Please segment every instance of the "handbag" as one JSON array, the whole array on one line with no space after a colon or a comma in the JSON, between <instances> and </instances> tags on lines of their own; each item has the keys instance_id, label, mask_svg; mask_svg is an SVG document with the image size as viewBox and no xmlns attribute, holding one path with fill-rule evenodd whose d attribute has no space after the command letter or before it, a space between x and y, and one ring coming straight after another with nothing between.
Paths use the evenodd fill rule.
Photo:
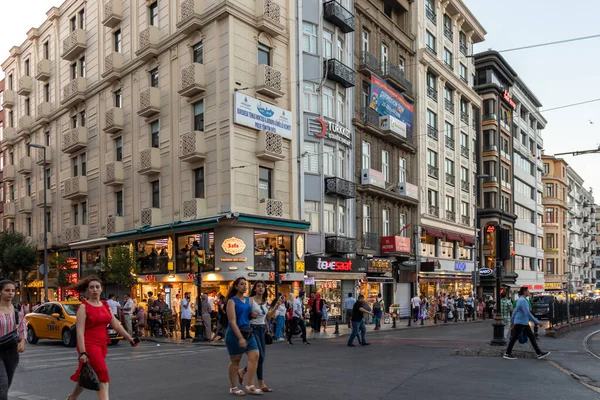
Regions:
<instances>
[{"instance_id":1,"label":"handbag","mask_svg":"<svg viewBox=\"0 0 600 400\"><path fill-rule=\"evenodd\" d=\"M266 332L265 333L265 341L266 345L271 345L273 342L273 338L270 333Z\"/></svg>"},{"instance_id":2,"label":"handbag","mask_svg":"<svg viewBox=\"0 0 600 400\"><path fill-rule=\"evenodd\" d=\"M90 365L87 363L83 363L80 370L78 383L80 387L90 390L99 391L100 389L99 380L97 375Z\"/></svg>"},{"instance_id":3,"label":"handbag","mask_svg":"<svg viewBox=\"0 0 600 400\"><path fill-rule=\"evenodd\" d=\"M239 327L240 332L242 335L244 339L249 339L253 334L253 330L251 327L247 326L243 327Z\"/></svg>"},{"instance_id":4,"label":"handbag","mask_svg":"<svg viewBox=\"0 0 600 400\"><path fill-rule=\"evenodd\" d=\"M524 332L521 332L518 339L519 343L524 344L528 342L528 339L527 334L526 336Z\"/></svg>"},{"instance_id":5,"label":"handbag","mask_svg":"<svg viewBox=\"0 0 600 400\"><path fill-rule=\"evenodd\" d=\"M11 345L16 345L18 341L18 337L17 328L16 329L1 337L0 338L0 346ZM19 314L17 310L15 308L14 315L15 323L15 327L18 327L19 323Z\"/></svg>"}]
</instances>

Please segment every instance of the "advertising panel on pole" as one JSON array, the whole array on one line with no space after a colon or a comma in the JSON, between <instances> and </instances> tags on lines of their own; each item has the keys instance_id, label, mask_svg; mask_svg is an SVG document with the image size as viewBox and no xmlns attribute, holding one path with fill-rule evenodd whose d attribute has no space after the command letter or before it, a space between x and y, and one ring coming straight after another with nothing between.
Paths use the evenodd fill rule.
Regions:
<instances>
[{"instance_id":1,"label":"advertising panel on pole","mask_svg":"<svg viewBox=\"0 0 600 400\"><path fill-rule=\"evenodd\" d=\"M379 117L380 129L384 131L388 131L398 136L406 139L407 137L406 127L406 123L403 122L391 115L387 115Z\"/></svg>"},{"instance_id":2,"label":"advertising panel on pole","mask_svg":"<svg viewBox=\"0 0 600 400\"><path fill-rule=\"evenodd\" d=\"M409 183L407 182L401 182L399 185L399 191L401 195L412 198L416 200L420 199L419 198L419 191L417 186Z\"/></svg>"},{"instance_id":3,"label":"advertising panel on pole","mask_svg":"<svg viewBox=\"0 0 600 400\"><path fill-rule=\"evenodd\" d=\"M412 130L414 106L407 101L402 94L398 92L389 85L382 79L376 75L372 74L371 79L370 107L375 110L382 116L390 115L405 123L408 130Z\"/></svg>"},{"instance_id":4,"label":"advertising panel on pole","mask_svg":"<svg viewBox=\"0 0 600 400\"><path fill-rule=\"evenodd\" d=\"M263 130L279 134L284 138L290 140L292 139L292 115L290 111L281 108L262 101L239 92L235 92L234 97L234 123L259 130Z\"/></svg>"},{"instance_id":5,"label":"advertising panel on pole","mask_svg":"<svg viewBox=\"0 0 600 400\"><path fill-rule=\"evenodd\" d=\"M383 188L387 187L385 186L386 181L382 172L376 170L370 169L361 169L361 184L366 185L364 184L369 184Z\"/></svg>"}]
</instances>

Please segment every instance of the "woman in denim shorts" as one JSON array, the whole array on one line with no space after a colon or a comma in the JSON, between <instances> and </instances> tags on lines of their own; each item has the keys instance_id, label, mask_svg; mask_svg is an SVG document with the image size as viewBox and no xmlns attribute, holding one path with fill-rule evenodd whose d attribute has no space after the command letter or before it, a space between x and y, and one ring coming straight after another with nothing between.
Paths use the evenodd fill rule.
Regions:
<instances>
[{"instance_id":1,"label":"woman in denim shorts","mask_svg":"<svg viewBox=\"0 0 600 400\"><path fill-rule=\"evenodd\" d=\"M250 324L252 308L249 298L243 295L247 292L247 283L244 277L239 277L234 282L228 293L226 301L226 307L229 324L225 336L225 341L228 353L230 357L230 362L228 371L231 385L230 394L241 396L245 395L244 391L236 386L241 358L245 352L248 357L248 384L245 388L249 393L257 395L262 394L261 390L255 387L253 383L257 368L259 356L259 349Z\"/></svg>"}]
</instances>

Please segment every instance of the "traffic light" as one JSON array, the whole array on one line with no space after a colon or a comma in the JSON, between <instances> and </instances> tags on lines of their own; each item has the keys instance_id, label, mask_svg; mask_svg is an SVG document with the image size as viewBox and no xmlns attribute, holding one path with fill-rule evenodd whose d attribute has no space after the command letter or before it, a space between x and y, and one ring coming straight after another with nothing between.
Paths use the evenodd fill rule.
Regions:
<instances>
[{"instance_id":1,"label":"traffic light","mask_svg":"<svg viewBox=\"0 0 600 400\"><path fill-rule=\"evenodd\" d=\"M510 230L500 227L496 231L496 255L497 259L505 261L511 259L510 245Z\"/></svg>"}]
</instances>

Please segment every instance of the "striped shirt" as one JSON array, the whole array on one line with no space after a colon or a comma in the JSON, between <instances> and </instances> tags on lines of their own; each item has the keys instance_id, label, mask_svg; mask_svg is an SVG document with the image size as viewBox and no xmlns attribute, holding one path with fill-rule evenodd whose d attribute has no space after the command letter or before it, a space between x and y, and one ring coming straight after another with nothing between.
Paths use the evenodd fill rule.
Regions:
<instances>
[{"instance_id":1,"label":"striped shirt","mask_svg":"<svg viewBox=\"0 0 600 400\"><path fill-rule=\"evenodd\" d=\"M26 323L25 319L21 313L19 313L19 325L17 330L15 322L15 316L14 311L13 313L7 314L0 313L0 336L4 336L12 332L16 329L19 339L26 339Z\"/></svg>"}]
</instances>

